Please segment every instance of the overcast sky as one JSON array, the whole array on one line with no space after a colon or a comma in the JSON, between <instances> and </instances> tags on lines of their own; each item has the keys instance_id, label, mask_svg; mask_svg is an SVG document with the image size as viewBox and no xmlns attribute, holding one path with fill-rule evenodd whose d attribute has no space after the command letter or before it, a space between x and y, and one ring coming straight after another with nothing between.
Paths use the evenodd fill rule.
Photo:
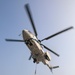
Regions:
<instances>
[{"instance_id":1,"label":"overcast sky","mask_svg":"<svg viewBox=\"0 0 75 75\"><path fill-rule=\"evenodd\" d=\"M17 36L20 34L21 34L23 29L27 29L33 32L30 21L29 22L28 16L26 13L25 8L24 10L24 5L28 3L30 6L32 13L35 25L38 33L38 37L40 40L48 36L61 30L70 26L71 26L75 27L75 1L73 0L0 0L0 75L34 75L35 65L32 60L29 61L28 59L30 55L30 52L26 45L24 43L8 42L5 41L5 38L18 39L23 39L22 36ZM52 59L50 63L50 64L54 66L59 64L60 68L56 69L53 70L53 74L56 75L75 75L75 29L71 29L73 30L68 31L53 38L49 40L42 42L44 44L59 54L60 54L60 57L57 57L51 53L50 54ZM47 66L46 66L42 63L41 63L37 65L37 75L52 75L52 74ZM43 49L46 51L48 50Z\"/></svg>"}]
</instances>

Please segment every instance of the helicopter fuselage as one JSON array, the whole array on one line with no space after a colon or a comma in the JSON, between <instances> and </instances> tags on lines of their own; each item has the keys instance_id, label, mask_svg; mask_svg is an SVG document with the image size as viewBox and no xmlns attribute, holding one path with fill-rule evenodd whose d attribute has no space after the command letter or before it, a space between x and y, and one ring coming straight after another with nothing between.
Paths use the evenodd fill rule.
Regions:
<instances>
[{"instance_id":1,"label":"helicopter fuselage","mask_svg":"<svg viewBox=\"0 0 75 75\"><path fill-rule=\"evenodd\" d=\"M51 58L48 52L44 52L43 49L43 48L40 44L40 43L35 35L31 33L31 32L27 30L23 30L22 32L23 38L25 41L25 43L28 47L31 52L31 57L32 57L34 61L33 60L34 64L36 62L37 63L42 62L47 65L51 59Z\"/></svg>"}]
</instances>

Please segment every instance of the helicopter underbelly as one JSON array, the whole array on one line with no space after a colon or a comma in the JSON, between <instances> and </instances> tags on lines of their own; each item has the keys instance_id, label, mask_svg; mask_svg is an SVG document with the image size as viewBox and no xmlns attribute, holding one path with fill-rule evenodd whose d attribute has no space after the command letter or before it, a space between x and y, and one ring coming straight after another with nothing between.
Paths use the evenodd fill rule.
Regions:
<instances>
[{"instance_id":1,"label":"helicopter underbelly","mask_svg":"<svg viewBox=\"0 0 75 75\"><path fill-rule=\"evenodd\" d=\"M32 43L27 45L30 50L32 54L32 58L36 58L38 61L42 61L43 56L44 52L42 48L39 43L38 43L34 40L30 40L30 43Z\"/></svg>"},{"instance_id":2,"label":"helicopter underbelly","mask_svg":"<svg viewBox=\"0 0 75 75\"><path fill-rule=\"evenodd\" d=\"M42 47L38 41L37 43L37 38L32 34L23 32L23 39L26 40L25 42L28 47L32 53L37 53L35 54L39 53L42 53L43 51Z\"/></svg>"},{"instance_id":3,"label":"helicopter underbelly","mask_svg":"<svg viewBox=\"0 0 75 75\"><path fill-rule=\"evenodd\" d=\"M25 43L28 47L31 52L33 60L35 57L38 61L42 61L43 56L44 52L42 47L39 42L38 42L36 37L32 34L26 33L23 32L23 39L26 40Z\"/></svg>"},{"instance_id":4,"label":"helicopter underbelly","mask_svg":"<svg viewBox=\"0 0 75 75\"><path fill-rule=\"evenodd\" d=\"M28 45L27 43L28 48L30 49L31 53L36 54L42 54L43 52L42 48L39 43L36 43L38 42L34 40L30 40L29 43Z\"/></svg>"}]
</instances>

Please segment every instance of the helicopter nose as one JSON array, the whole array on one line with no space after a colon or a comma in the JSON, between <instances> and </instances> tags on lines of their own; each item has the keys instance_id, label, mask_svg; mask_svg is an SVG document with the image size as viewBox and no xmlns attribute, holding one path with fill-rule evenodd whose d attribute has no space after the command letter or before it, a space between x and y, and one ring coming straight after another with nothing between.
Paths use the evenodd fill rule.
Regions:
<instances>
[{"instance_id":1,"label":"helicopter nose","mask_svg":"<svg viewBox=\"0 0 75 75\"><path fill-rule=\"evenodd\" d=\"M22 30L23 39L26 40L28 37L28 30Z\"/></svg>"},{"instance_id":2,"label":"helicopter nose","mask_svg":"<svg viewBox=\"0 0 75 75\"><path fill-rule=\"evenodd\" d=\"M22 34L27 34L27 31L29 30L22 30Z\"/></svg>"}]
</instances>

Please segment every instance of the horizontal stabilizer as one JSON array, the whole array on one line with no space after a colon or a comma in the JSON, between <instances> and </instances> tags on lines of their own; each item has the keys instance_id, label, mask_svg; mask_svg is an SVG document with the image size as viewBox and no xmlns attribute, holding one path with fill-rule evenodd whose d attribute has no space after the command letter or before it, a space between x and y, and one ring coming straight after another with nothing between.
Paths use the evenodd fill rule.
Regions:
<instances>
[{"instance_id":1,"label":"horizontal stabilizer","mask_svg":"<svg viewBox=\"0 0 75 75\"><path fill-rule=\"evenodd\" d=\"M60 67L59 66L54 66L51 68L55 69Z\"/></svg>"},{"instance_id":2,"label":"horizontal stabilizer","mask_svg":"<svg viewBox=\"0 0 75 75\"><path fill-rule=\"evenodd\" d=\"M47 65L53 74L53 69L59 68L59 66L51 66Z\"/></svg>"}]
</instances>

